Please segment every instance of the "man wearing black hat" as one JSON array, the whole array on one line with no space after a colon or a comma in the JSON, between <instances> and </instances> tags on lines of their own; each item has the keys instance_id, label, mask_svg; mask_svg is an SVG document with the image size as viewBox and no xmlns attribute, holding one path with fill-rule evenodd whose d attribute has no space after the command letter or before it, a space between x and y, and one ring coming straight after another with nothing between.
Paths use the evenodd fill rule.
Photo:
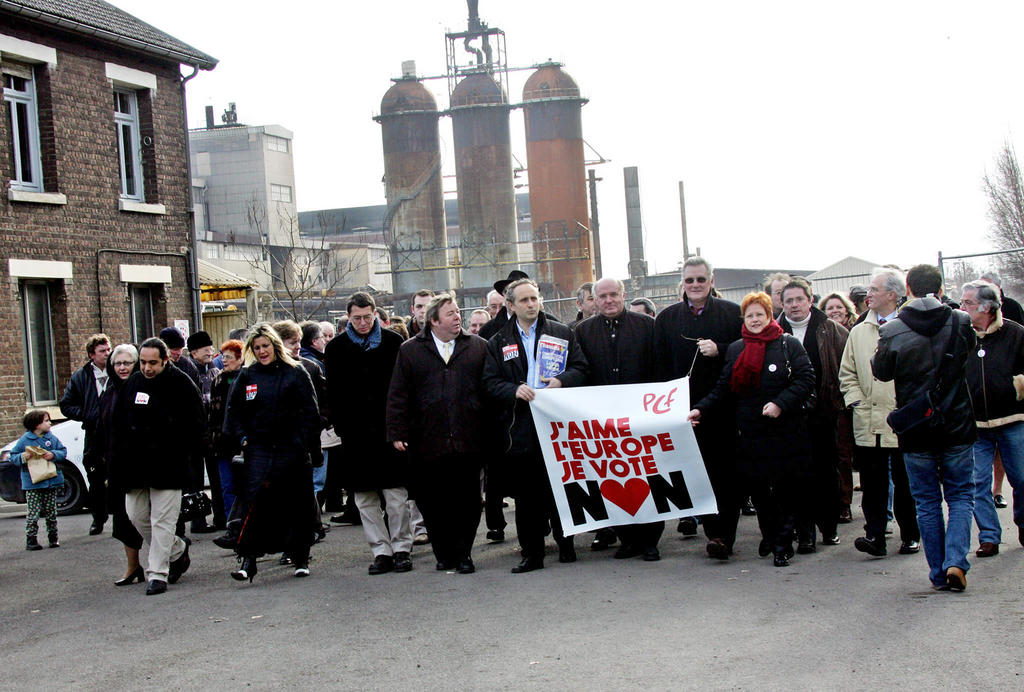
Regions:
<instances>
[{"instance_id":1,"label":"man wearing black hat","mask_svg":"<svg viewBox=\"0 0 1024 692\"><path fill-rule=\"evenodd\" d=\"M204 463L212 492L214 525L210 526L204 518L193 521L191 527L192 533L206 533L226 528L226 519L221 488L218 463L213 451L209 431L204 434L202 458L195 458L192 466L193 481L198 489L203 486L203 469ZM207 415L210 401L210 393L212 382L221 371L212 363L215 351L212 339L206 331L198 331L187 338L188 358L180 358L179 361L190 360L197 370L199 381L199 388Z\"/></svg>"},{"instance_id":2,"label":"man wearing black hat","mask_svg":"<svg viewBox=\"0 0 1024 692\"><path fill-rule=\"evenodd\" d=\"M513 314L509 303L507 300L504 309L500 309L496 315L480 329L479 336L487 340L500 331L503 326L507 324ZM494 290L499 294L505 296L505 291L509 284L520 279L526 279L530 277L525 273L519 270L511 270L507 278L503 280L496 281L493 285ZM557 318L546 312L542 312L546 319L560 322Z\"/></svg>"},{"instance_id":3,"label":"man wearing black hat","mask_svg":"<svg viewBox=\"0 0 1024 692\"><path fill-rule=\"evenodd\" d=\"M160 331L159 338L167 345L169 357L169 362L191 378L197 388L201 388L201 383L198 370L193 362L188 358L183 358L182 353L186 344L183 335L174 327L166 327Z\"/></svg>"}]
</instances>

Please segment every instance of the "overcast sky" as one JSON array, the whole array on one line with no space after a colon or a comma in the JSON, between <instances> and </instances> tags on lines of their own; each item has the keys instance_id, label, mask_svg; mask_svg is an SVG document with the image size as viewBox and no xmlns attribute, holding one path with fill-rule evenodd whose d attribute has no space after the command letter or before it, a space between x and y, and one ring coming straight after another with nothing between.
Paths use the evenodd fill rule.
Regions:
<instances>
[{"instance_id":1,"label":"overcast sky","mask_svg":"<svg viewBox=\"0 0 1024 692\"><path fill-rule=\"evenodd\" d=\"M639 166L648 263L652 272L672 270L682 257L677 181L685 182L689 242L717 266L818 269L849 255L906 266L945 255L987 251L988 218L980 181L1005 141L1024 131L1024 91L1020 84L1020 39L1024 2L586 2L574 0L480 1L481 19L506 32L510 66L527 67L550 58L561 61L590 100L583 110L584 139L610 163L599 166L599 206L605 274L625 276L627 255L622 167ZM236 102L242 123L279 124L295 132L296 201L302 210L384 203L380 126L371 119L403 60L414 59L421 76L444 74L446 29L464 30L467 12L465 0L383 0L376 2L261 2L114 0L114 4L221 60L216 69L188 82L190 126L202 126L204 105L214 105L217 119L230 100ZM441 122L447 191L455 192L449 118ZM521 109L512 112L513 153L526 165ZM529 70L510 73L511 99L519 103ZM446 80L427 81L442 108L448 104Z\"/></svg>"}]
</instances>

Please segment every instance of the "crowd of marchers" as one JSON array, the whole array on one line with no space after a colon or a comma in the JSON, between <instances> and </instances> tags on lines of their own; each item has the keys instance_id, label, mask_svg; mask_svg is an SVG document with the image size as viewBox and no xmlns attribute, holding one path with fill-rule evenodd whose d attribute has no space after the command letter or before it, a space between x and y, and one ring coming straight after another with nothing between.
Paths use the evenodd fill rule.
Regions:
<instances>
[{"instance_id":1,"label":"crowd of marchers","mask_svg":"<svg viewBox=\"0 0 1024 692\"><path fill-rule=\"evenodd\" d=\"M959 305L944 297L941 273L935 266L879 267L867 285L819 297L805 278L777 273L737 304L717 295L712 264L693 256L683 265L678 301L660 310L646 297L627 302L622 281L606 277L578 288L578 320L566 325L545 311L538 285L520 270L495 283L484 308L463 313L453 295L423 290L414 295L410 321L388 314L366 293L353 293L340 323L283 321L239 330L218 347L203 330L187 338L171 327L140 343L115 345L102 333L87 341L88 362L73 374L59 403L64 416L83 422L94 536L111 520L113 536L124 545L125 571L117 586L146 582L146 594L161 594L190 568L189 533L224 531L213 541L239 558L231 578L252 582L265 555L294 568L295 577L309 576L310 547L324 537L330 522L361 525L372 555L369 575L411 571L413 545L430 544L437 570L474 573L472 553L482 513L488 542L505 541L505 498L512 497L520 557L513 574L544 568L546 535L554 536L559 563L576 561L574 539L563 535L529 405L539 389L647 383L689 377L692 426L719 509L715 515L680 519L676 531L694 536L702 525L709 558L727 561L734 552L740 514L756 515L762 539L749 549L785 568L797 555L840 544L837 525L853 521L854 469L858 472L865 532L853 547L873 558L885 557L892 519L899 533L899 554L925 553L933 588L964 590L973 523L978 523L978 558L999 554L1003 476L1013 489L1013 519L1024 547L1024 331L1021 305L1002 294L998 275L987 274L962 286ZM50 547L59 547L54 497L62 477L32 482L27 461L35 455L58 461L66 453L43 410L29 411L11 460L22 463L28 506L26 549L38 551L38 519L45 518ZM658 560L664 521L598 530L590 549L615 548L614 559ZM564 340L567 355L560 373L543 377L536 346L544 337ZM212 496L212 518L182 519L182 498L202 491L207 478Z\"/></svg>"}]
</instances>

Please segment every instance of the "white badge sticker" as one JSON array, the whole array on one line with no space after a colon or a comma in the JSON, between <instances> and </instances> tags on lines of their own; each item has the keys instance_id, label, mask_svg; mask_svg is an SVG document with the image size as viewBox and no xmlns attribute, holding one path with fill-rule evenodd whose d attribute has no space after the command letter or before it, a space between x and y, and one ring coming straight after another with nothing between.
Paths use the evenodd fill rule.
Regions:
<instances>
[{"instance_id":1,"label":"white badge sticker","mask_svg":"<svg viewBox=\"0 0 1024 692\"><path fill-rule=\"evenodd\" d=\"M777 365L773 363L768 365L768 371L770 372L775 372L777 369Z\"/></svg>"},{"instance_id":2,"label":"white badge sticker","mask_svg":"<svg viewBox=\"0 0 1024 692\"><path fill-rule=\"evenodd\" d=\"M978 350L978 356L982 358L986 355L986 351L983 348Z\"/></svg>"},{"instance_id":3,"label":"white badge sticker","mask_svg":"<svg viewBox=\"0 0 1024 692\"><path fill-rule=\"evenodd\" d=\"M134 404L144 405L148 404L150 397L149 393L143 392L137 392L135 398Z\"/></svg>"}]
</instances>

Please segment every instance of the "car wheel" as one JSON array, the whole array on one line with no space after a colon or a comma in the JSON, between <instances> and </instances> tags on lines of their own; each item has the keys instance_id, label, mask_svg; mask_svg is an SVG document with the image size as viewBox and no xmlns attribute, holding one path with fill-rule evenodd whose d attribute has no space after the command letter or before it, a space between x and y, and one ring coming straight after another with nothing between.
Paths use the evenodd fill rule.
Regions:
<instances>
[{"instance_id":1,"label":"car wheel","mask_svg":"<svg viewBox=\"0 0 1024 692\"><path fill-rule=\"evenodd\" d=\"M63 474L65 481L64 485L57 490L56 501L59 515L68 515L82 512L86 502L86 487L84 482L73 465L65 463L57 463L58 468Z\"/></svg>"}]
</instances>

